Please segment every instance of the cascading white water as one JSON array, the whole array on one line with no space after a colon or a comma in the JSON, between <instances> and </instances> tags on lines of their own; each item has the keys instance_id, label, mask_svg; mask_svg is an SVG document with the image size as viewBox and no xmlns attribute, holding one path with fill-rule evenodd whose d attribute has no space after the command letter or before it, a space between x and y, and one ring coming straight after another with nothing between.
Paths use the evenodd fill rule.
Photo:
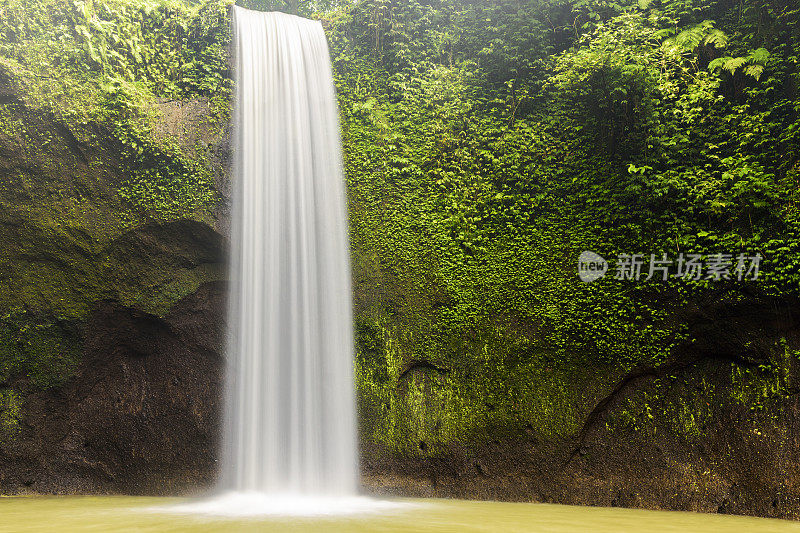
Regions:
<instances>
[{"instance_id":1,"label":"cascading white water","mask_svg":"<svg viewBox=\"0 0 800 533\"><path fill-rule=\"evenodd\" d=\"M236 132L231 257L231 295L224 440L220 485L225 490L254 492L344 495L355 493L357 480L350 278L344 188L337 109L328 48L321 23L282 13L265 13L233 7L236 62L234 116Z\"/></svg>"}]
</instances>

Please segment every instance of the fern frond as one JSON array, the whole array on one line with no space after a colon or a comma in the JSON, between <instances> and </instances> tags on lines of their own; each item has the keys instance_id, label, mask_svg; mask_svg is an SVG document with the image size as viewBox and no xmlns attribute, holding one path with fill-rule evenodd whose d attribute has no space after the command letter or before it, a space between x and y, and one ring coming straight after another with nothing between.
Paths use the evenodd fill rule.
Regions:
<instances>
[{"instance_id":1,"label":"fern frond","mask_svg":"<svg viewBox=\"0 0 800 533\"><path fill-rule=\"evenodd\" d=\"M728 39L726 34L722 31L718 29L712 29L706 36L703 40L704 44L710 44L717 48L723 48L727 45Z\"/></svg>"},{"instance_id":2,"label":"fern frond","mask_svg":"<svg viewBox=\"0 0 800 533\"><path fill-rule=\"evenodd\" d=\"M654 33L654 37L657 39L662 39L675 34L675 29L673 28L665 28L659 30Z\"/></svg>"},{"instance_id":3,"label":"fern frond","mask_svg":"<svg viewBox=\"0 0 800 533\"><path fill-rule=\"evenodd\" d=\"M750 63L758 64L763 65L765 64L770 54L768 50L764 48L758 48L750 54L749 59L748 57Z\"/></svg>"},{"instance_id":4,"label":"fern frond","mask_svg":"<svg viewBox=\"0 0 800 533\"><path fill-rule=\"evenodd\" d=\"M726 55L726 57L717 58L711 61L708 66L708 69L713 72L723 68L727 61L734 59Z\"/></svg>"},{"instance_id":5,"label":"fern frond","mask_svg":"<svg viewBox=\"0 0 800 533\"><path fill-rule=\"evenodd\" d=\"M739 68L740 68L746 64L747 60L745 57L738 57L734 58L729 58L722 67L732 74Z\"/></svg>"},{"instance_id":6,"label":"fern frond","mask_svg":"<svg viewBox=\"0 0 800 533\"><path fill-rule=\"evenodd\" d=\"M703 37L702 33L703 33L702 29L699 25L692 28L687 29L679 33L675 38L675 42L683 49L687 51L692 51L699 45Z\"/></svg>"},{"instance_id":7,"label":"fern frond","mask_svg":"<svg viewBox=\"0 0 800 533\"><path fill-rule=\"evenodd\" d=\"M764 65L756 65L750 64L752 65L747 65L744 69L744 74L752 77L756 80L760 80L759 79L762 74L764 69Z\"/></svg>"}]
</instances>

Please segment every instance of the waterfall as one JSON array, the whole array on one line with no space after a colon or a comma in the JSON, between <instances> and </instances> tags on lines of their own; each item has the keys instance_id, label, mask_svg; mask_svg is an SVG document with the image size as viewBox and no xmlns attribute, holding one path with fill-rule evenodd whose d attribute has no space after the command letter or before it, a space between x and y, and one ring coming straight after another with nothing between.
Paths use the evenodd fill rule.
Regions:
<instances>
[{"instance_id":1,"label":"waterfall","mask_svg":"<svg viewBox=\"0 0 800 533\"><path fill-rule=\"evenodd\" d=\"M277 494L344 495L356 493L357 475L351 296L346 211L337 108L327 41L321 23L282 13L266 13L233 7L235 55L235 161L230 269L232 278L224 434L220 484L224 490Z\"/></svg>"}]
</instances>

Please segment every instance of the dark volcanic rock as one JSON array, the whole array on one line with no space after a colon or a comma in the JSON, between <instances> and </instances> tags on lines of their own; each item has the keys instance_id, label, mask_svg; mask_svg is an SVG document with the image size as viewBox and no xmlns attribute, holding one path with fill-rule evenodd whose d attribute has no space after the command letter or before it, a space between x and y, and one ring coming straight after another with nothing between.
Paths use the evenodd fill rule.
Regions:
<instances>
[{"instance_id":1,"label":"dark volcanic rock","mask_svg":"<svg viewBox=\"0 0 800 533\"><path fill-rule=\"evenodd\" d=\"M470 498L726 513L800 519L800 387L797 357L783 348L786 342L796 345L800 307L795 300L752 297L728 304L720 301L698 302L681 317L690 327L689 341L676 350L669 361L657 368L639 368L620 378L615 387L588 407L582 431L564 438L539 438L528 425L518 428L517 434L490 441L452 444L432 455L424 453L399 455L388 448L371 442L362 443L363 484L370 493L385 495ZM736 398L748 389L741 382L770 372L779 367L774 388L762 391L762 404Z\"/></svg>"},{"instance_id":2,"label":"dark volcanic rock","mask_svg":"<svg viewBox=\"0 0 800 533\"><path fill-rule=\"evenodd\" d=\"M86 327L85 353L75 377L62 388L28 394L21 431L10 445L0 448L0 490L7 493L29 492L52 493L122 492L133 494L172 494L198 491L209 485L214 478L221 395L221 352L225 288L223 283L214 282L203 285L193 294L180 301L165 319L108 301L97 302Z\"/></svg>"}]
</instances>

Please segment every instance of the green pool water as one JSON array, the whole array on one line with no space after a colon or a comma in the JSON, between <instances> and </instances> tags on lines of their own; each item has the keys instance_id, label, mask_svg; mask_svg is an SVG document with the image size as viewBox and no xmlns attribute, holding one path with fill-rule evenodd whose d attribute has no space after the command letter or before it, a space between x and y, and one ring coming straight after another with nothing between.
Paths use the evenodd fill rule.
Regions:
<instances>
[{"instance_id":1,"label":"green pool water","mask_svg":"<svg viewBox=\"0 0 800 533\"><path fill-rule=\"evenodd\" d=\"M286 531L301 532L519 532L710 532L800 532L800 523L788 521L708 514L565 506L544 504L481 502L449 500L394 500L391 506L370 512L340 515L315 516L227 517L180 511L188 505L186 499L130 497L0 497L0 532L70 532L79 531L102 532L134 531L139 532L244 532L257 531L282 532Z\"/></svg>"}]
</instances>

